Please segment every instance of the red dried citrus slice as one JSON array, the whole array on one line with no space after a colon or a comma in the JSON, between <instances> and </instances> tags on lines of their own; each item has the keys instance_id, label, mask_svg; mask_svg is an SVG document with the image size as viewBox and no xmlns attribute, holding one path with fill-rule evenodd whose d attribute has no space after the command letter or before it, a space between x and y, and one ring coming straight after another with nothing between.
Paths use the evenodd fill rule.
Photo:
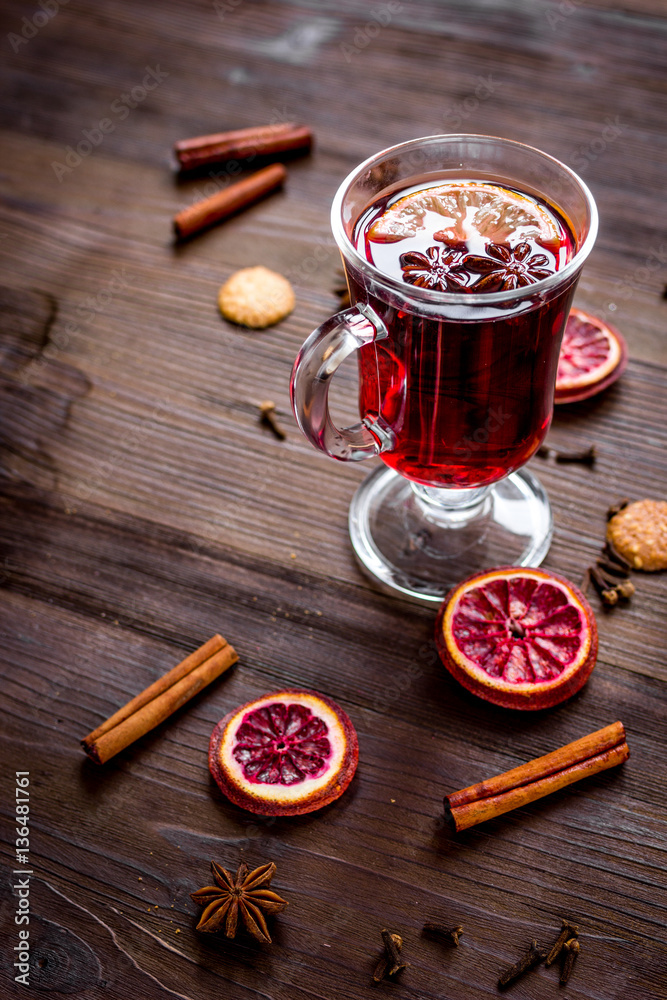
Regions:
<instances>
[{"instance_id":1,"label":"red dried citrus slice","mask_svg":"<svg viewBox=\"0 0 667 1000\"><path fill-rule=\"evenodd\" d=\"M429 212L441 217L437 222L437 239L449 244L464 242L477 235L493 243L505 243L512 237L558 243L561 236L555 222L544 208L533 200L514 191L488 183L472 181L454 181L413 192L395 202L369 227L368 236L371 241L389 243L415 236L424 226L424 220Z\"/></svg>"},{"instance_id":2,"label":"red dried citrus slice","mask_svg":"<svg viewBox=\"0 0 667 1000\"><path fill-rule=\"evenodd\" d=\"M355 730L347 714L330 699L311 691L289 689L268 694L233 710L218 723L211 736L209 748L209 768L220 789L235 804L252 812L267 815L296 815L316 810L336 799L345 791L355 772L358 760L358 743Z\"/></svg>"},{"instance_id":3,"label":"red dried citrus slice","mask_svg":"<svg viewBox=\"0 0 667 1000\"><path fill-rule=\"evenodd\" d=\"M627 345L622 335L613 327L592 315L575 308L570 311L563 337L559 359L554 403L568 403L585 399L605 389L620 377L627 365L628 356Z\"/></svg>"},{"instance_id":4,"label":"red dried citrus slice","mask_svg":"<svg viewBox=\"0 0 667 1000\"><path fill-rule=\"evenodd\" d=\"M542 709L559 703L577 692L587 680L596 662L598 642L596 622L590 605L578 589L563 577L542 570L519 567L504 567L476 574L452 590L440 609L436 626L436 641L441 658L451 674L472 693L503 707L530 710Z\"/></svg>"}]
</instances>

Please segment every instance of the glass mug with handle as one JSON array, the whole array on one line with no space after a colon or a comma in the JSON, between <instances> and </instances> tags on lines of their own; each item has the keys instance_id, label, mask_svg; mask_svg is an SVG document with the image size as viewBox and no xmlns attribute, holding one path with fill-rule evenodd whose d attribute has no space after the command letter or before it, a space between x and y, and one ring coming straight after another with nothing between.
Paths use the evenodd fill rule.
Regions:
<instances>
[{"instance_id":1,"label":"glass mug with handle","mask_svg":"<svg viewBox=\"0 0 667 1000\"><path fill-rule=\"evenodd\" d=\"M379 456L383 463L364 481L352 500L349 523L353 547L362 567L384 589L420 601L441 601L451 586L473 572L499 565L539 565L549 549L553 525L548 498L537 478L523 466L539 447L550 425L560 343L579 275L597 234L597 210L590 192L573 171L548 155L523 144L489 136L449 135L417 139L379 153L358 166L341 184L332 205L332 229L343 260L352 305L313 331L296 358L291 383L292 405L301 430L314 446L342 462ZM342 429L333 424L328 405L329 386L338 366L358 350L360 424Z\"/></svg>"}]
</instances>

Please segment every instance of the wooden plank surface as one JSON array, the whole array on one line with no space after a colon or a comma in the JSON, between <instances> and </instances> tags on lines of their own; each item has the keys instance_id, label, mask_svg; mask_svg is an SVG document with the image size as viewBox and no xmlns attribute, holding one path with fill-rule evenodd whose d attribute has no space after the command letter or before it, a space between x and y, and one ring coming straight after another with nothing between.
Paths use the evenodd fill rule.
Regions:
<instances>
[{"instance_id":1,"label":"wooden plank surface","mask_svg":"<svg viewBox=\"0 0 667 1000\"><path fill-rule=\"evenodd\" d=\"M632 361L622 381L600 398L558 410L549 440L564 447L598 444L595 469L532 460L552 499L557 531L546 564L577 581L602 542L606 507L621 496L664 498L667 463L665 174L665 8L658 0L407 2L371 5L355 0L132 3L128 0L70 0L43 24L36 7L9 0L0 11L3 45L0 374L0 559L2 655L2 868L0 972L3 998L38 993L85 998L335 1000L375 995L438 1000L495 996L497 977L534 936L546 943L566 915L581 925L582 954L565 996L574 1000L663 1000L667 995L665 574L636 575L637 594L627 608L598 612L600 651L597 668L580 696L552 711L519 716L481 703L443 676L432 643L434 612L377 593L355 567L345 526L350 497L368 469L328 461L302 439L289 413L288 380L294 356L310 330L335 310L338 258L328 229L330 199L348 170L376 150L417 135L459 130L503 135L541 147L579 170L599 202L602 231L577 292L577 303L614 321L628 338ZM345 796L322 812L291 820L254 817L227 803L208 776L206 753L210 729L231 707L283 685L319 688L347 709L360 733L360 769ZM317 140L312 156L291 162L286 190L182 247L171 245L170 217L225 178L175 181L170 149L177 138L293 118L311 124ZM442 795L564 744L619 718L625 723L632 756L626 765L454 838L442 826ZM100 770L83 756L78 740L217 630L236 646L241 662L187 707ZM276 861L275 887L291 904L276 920L273 946L197 936L190 892L207 882L211 857L229 866ZM257 263L291 276L298 305L288 320L260 334L230 326L217 314L216 289L233 270ZM14 771L30 771L30 939L33 949L29 989L15 984ZM395 982L373 987L371 977L384 925L402 933L408 967ZM419 934L428 918L464 924L460 948L448 952ZM559 991L553 970L540 969L512 988L513 997L546 997ZM71 171L55 166L106 117L114 127ZM288 438L280 443L257 421L257 403L273 398ZM353 370L338 380L336 410L354 412ZM130 96L152 70L152 87L140 101Z\"/></svg>"}]
</instances>

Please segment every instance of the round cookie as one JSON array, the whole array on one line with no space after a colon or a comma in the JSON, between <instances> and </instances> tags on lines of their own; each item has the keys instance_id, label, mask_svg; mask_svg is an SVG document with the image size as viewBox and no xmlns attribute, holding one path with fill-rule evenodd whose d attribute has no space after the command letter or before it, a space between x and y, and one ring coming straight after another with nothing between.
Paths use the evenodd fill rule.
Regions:
<instances>
[{"instance_id":1,"label":"round cookie","mask_svg":"<svg viewBox=\"0 0 667 1000\"><path fill-rule=\"evenodd\" d=\"M273 325L290 314L296 304L293 290L288 280L282 276L262 266L256 266L242 269L234 273L221 287L218 294L218 302L221 313L226 319L244 326L260 329Z\"/></svg>"},{"instance_id":2,"label":"round cookie","mask_svg":"<svg viewBox=\"0 0 667 1000\"><path fill-rule=\"evenodd\" d=\"M612 517L607 526L607 539L622 556L637 570L655 571L667 568L667 501L642 500L631 504Z\"/></svg>"}]
</instances>

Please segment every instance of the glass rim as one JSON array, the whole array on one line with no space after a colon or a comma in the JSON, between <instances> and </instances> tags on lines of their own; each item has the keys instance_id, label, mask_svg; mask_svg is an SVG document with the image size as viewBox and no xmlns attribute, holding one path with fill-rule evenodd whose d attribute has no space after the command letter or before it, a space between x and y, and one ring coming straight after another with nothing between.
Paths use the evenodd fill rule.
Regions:
<instances>
[{"instance_id":1,"label":"glass rim","mask_svg":"<svg viewBox=\"0 0 667 1000\"><path fill-rule=\"evenodd\" d=\"M513 302L543 293L575 276L592 250L598 232L598 215L596 203L588 187L575 171L554 157L530 145L501 137L479 134L454 133L426 136L397 144L372 155L351 171L337 189L331 208L331 225L334 238L343 256L364 273L404 297L408 296L414 300L432 304L449 304L474 306L491 305ZM409 284L386 274L360 254L346 233L342 217L342 206L344 197L354 181L386 155L419 147L427 143L435 143L442 140L453 141L470 140L474 141L495 142L518 149L528 150L550 161L567 174L581 190L587 205L590 217L590 225L585 239L570 261L559 271L530 285L507 291L488 293L465 293L436 291Z\"/></svg>"}]
</instances>

